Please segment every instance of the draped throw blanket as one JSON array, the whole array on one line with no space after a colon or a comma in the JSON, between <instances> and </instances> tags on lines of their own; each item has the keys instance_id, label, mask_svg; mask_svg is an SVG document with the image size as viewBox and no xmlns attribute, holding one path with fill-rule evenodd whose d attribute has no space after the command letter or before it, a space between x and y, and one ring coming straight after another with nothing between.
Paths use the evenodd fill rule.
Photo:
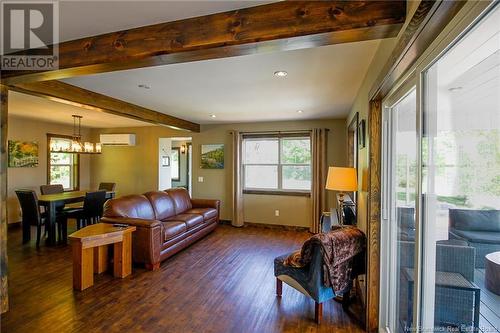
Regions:
<instances>
[{"instance_id":1,"label":"draped throw blanket","mask_svg":"<svg viewBox=\"0 0 500 333\"><path fill-rule=\"evenodd\" d=\"M320 233L313 236L303 244L301 250L296 251L285 259L284 265L292 267L304 267L312 261L313 257L313 250L317 245L321 250L323 265L323 281L325 285L331 287L336 294L341 293L348 288L353 278L357 275L363 273L364 267L364 254L366 247L366 238L363 232L358 228L351 226L338 226L327 233Z\"/></svg>"},{"instance_id":2,"label":"draped throw blanket","mask_svg":"<svg viewBox=\"0 0 500 333\"><path fill-rule=\"evenodd\" d=\"M241 181L241 145L242 137L240 131L232 131L233 159L233 172L232 195L232 202L233 206L232 223L233 226L240 227L244 225L243 208L243 197Z\"/></svg>"},{"instance_id":3,"label":"draped throw blanket","mask_svg":"<svg viewBox=\"0 0 500 333\"><path fill-rule=\"evenodd\" d=\"M311 137L312 159L312 185L311 194L312 224L310 230L313 233L317 233L321 232L320 219L322 214L326 209L326 193L325 188L327 173L327 141L328 129L316 128L312 130Z\"/></svg>"}]
</instances>

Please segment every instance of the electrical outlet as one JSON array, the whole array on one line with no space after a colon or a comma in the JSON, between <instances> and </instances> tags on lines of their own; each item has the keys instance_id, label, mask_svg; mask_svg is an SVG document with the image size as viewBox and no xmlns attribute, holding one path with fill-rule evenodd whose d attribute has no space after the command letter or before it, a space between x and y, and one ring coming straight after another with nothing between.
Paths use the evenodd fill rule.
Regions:
<instances>
[{"instance_id":1,"label":"electrical outlet","mask_svg":"<svg viewBox=\"0 0 500 333\"><path fill-rule=\"evenodd\" d=\"M275 210L275 216L278 217L280 216L280 211L279 210Z\"/></svg>"},{"instance_id":2,"label":"electrical outlet","mask_svg":"<svg viewBox=\"0 0 500 333\"><path fill-rule=\"evenodd\" d=\"M198 178L198 182L202 183L203 181L204 183L204 177L200 176Z\"/></svg>"}]
</instances>

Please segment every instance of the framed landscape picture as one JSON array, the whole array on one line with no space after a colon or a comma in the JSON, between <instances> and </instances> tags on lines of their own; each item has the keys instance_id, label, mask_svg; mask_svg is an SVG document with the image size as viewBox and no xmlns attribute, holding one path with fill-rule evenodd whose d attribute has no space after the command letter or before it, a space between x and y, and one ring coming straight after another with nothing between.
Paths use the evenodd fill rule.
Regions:
<instances>
[{"instance_id":1,"label":"framed landscape picture","mask_svg":"<svg viewBox=\"0 0 500 333\"><path fill-rule=\"evenodd\" d=\"M201 168L206 169L224 169L224 144L209 144L205 145L201 145Z\"/></svg>"},{"instance_id":2,"label":"framed landscape picture","mask_svg":"<svg viewBox=\"0 0 500 333\"><path fill-rule=\"evenodd\" d=\"M38 142L34 141L26 142L28 141L23 141L9 140L8 145L8 167L38 167L38 158L39 154L38 149Z\"/></svg>"}]
</instances>

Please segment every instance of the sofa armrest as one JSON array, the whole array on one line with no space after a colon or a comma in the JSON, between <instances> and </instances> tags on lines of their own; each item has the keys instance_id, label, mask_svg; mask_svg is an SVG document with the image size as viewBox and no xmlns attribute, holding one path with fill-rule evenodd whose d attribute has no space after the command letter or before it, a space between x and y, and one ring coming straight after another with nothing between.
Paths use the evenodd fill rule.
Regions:
<instances>
[{"instance_id":1,"label":"sofa armrest","mask_svg":"<svg viewBox=\"0 0 500 333\"><path fill-rule=\"evenodd\" d=\"M126 224L138 227L149 228L160 227L162 222L155 220L143 219L137 218L115 217L102 217L100 221L104 223L115 224L115 223L122 224Z\"/></svg>"},{"instance_id":2,"label":"sofa armrest","mask_svg":"<svg viewBox=\"0 0 500 333\"><path fill-rule=\"evenodd\" d=\"M213 208L219 211L220 209L220 200L204 199L191 199L191 203L194 209L195 208Z\"/></svg>"},{"instance_id":3,"label":"sofa armrest","mask_svg":"<svg viewBox=\"0 0 500 333\"><path fill-rule=\"evenodd\" d=\"M132 243L132 249L133 261L137 263L143 263L150 267L158 266L160 262L160 255L162 244L162 227L161 222L154 220L120 217L103 217L100 221L104 223L115 224L113 223L128 224L126 225L136 226L136 231L132 233L133 242Z\"/></svg>"}]
</instances>

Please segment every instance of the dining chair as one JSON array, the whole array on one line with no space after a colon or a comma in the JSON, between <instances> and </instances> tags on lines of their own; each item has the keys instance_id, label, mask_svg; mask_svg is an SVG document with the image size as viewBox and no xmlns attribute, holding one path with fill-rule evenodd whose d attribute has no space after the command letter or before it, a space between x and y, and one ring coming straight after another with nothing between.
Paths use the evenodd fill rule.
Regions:
<instances>
[{"instance_id":1,"label":"dining chair","mask_svg":"<svg viewBox=\"0 0 500 333\"><path fill-rule=\"evenodd\" d=\"M101 190L105 190L111 192L115 191L116 185L116 183L110 182L101 182L98 189Z\"/></svg>"},{"instance_id":2,"label":"dining chair","mask_svg":"<svg viewBox=\"0 0 500 333\"><path fill-rule=\"evenodd\" d=\"M39 207L37 196L34 190L28 190L20 189L15 191L17 196L21 207L22 215L22 224L35 225L37 226L37 235L36 246L39 247L40 240L41 236L41 226L45 224L45 220L40 212Z\"/></svg>"},{"instance_id":3,"label":"dining chair","mask_svg":"<svg viewBox=\"0 0 500 333\"><path fill-rule=\"evenodd\" d=\"M41 235L41 230L42 224L45 228L45 231L47 231L47 221L46 214L40 212L38 198L35 191L31 190L20 189L15 191L17 196L20 203L22 214L22 224L37 225L37 236L36 245L38 249L40 241ZM56 223L60 234L67 233L65 226L59 215L56 220ZM59 239L61 240L61 236Z\"/></svg>"},{"instance_id":4,"label":"dining chair","mask_svg":"<svg viewBox=\"0 0 500 333\"><path fill-rule=\"evenodd\" d=\"M66 222L68 218L72 218L76 219L77 225L77 230L87 225L97 223L102 216L103 212L103 207L106 200L106 190L101 190L99 191L91 192L87 192L85 196L84 202L82 208L69 209L65 211Z\"/></svg>"},{"instance_id":5,"label":"dining chair","mask_svg":"<svg viewBox=\"0 0 500 333\"><path fill-rule=\"evenodd\" d=\"M41 185L40 188L40 192L42 195L57 194L62 193L64 192L64 188L62 184L50 184L46 185ZM63 202L58 202L56 205L56 209L59 213L60 212L64 209L65 205Z\"/></svg>"}]
</instances>

